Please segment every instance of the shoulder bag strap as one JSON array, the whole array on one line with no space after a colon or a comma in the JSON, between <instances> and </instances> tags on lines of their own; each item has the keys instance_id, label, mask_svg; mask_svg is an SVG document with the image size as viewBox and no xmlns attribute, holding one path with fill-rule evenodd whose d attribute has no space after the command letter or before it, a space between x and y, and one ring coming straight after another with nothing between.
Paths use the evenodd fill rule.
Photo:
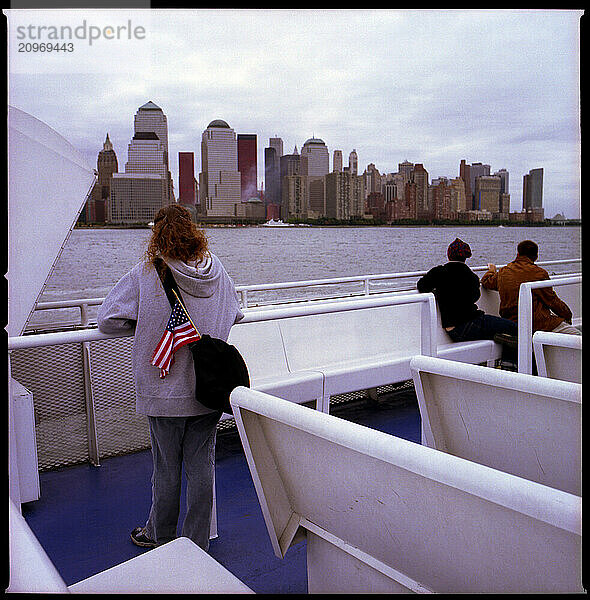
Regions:
<instances>
[{"instance_id":1,"label":"shoulder bag strap","mask_svg":"<svg viewBox=\"0 0 590 600\"><path fill-rule=\"evenodd\" d=\"M195 330L200 335L189 314L177 284L170 269L163 259L156 257L154 265L158 274L171 307L174 308L176 299L178 299Z\"/></svg>"},{"instance_id":2,"label":"shoulder bag strap","mask_svg":"<svg viewBox=\"0 0 590 600\"><path fill-rule=\"evenodd\" d=\"M159 256L155 258L154 265L158 274L171 307L174 307L175 303L175 298L173 290L175 290L179 298L183 303L179 290L169 267Z\"/></svg>"}]
</instances>

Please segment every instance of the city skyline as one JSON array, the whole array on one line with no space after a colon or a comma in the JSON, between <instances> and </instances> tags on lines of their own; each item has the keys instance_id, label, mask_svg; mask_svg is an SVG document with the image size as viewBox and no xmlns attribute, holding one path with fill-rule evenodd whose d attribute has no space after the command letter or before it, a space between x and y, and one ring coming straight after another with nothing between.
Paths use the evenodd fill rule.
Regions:
<instances>
[{"instance_id":1,"label":"city skyline","mask_svg":"<svg viewBox=\"0 0 590 600\"><path fill-rule=\"evenodd\" d=\"M55 23L126 23L130 19L147 30L143 40L99 40L91 46L80 41L71 56L31 57L9 54L9 102L39 118L65 136L94 165L107 131L121 164L125 162L131 131L129 116L150 99L168 115L170 169L178 197L178 152L195 153L195 177L201 165L200 136L210 121L224 119L237 134L257 134L258 187L264 179L264 151L272 137L281 137L287 154L313 136L325 140L331 158L334 150L341 150L345 158L356 148L360 173L372 162L381 173L395 172L403 160L424 164L431 178L457 177L461 158L470 163L483 162L510 172L511 211L522 208L522 177L534 168L544 167L544 206L548 218L559 212L570 218L580 217L579 21L582 10L369 10L208 10L36 11L9 11L9 38L14 46L18 24L42 24L48 12Z\"/></svg>"}]
</instances>

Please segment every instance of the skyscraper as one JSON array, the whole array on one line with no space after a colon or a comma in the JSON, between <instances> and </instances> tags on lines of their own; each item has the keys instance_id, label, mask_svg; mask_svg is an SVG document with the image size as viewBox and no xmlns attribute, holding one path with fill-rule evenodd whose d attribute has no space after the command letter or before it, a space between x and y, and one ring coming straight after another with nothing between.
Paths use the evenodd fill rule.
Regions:
<instances>
[{"instance_id":1,"label":"skyscraper","mask_svg":"<svg viewBox=\"0 0 590 600\"><path fill-rule=\"evenodd\" d=\"M306 140L301 150L300 169L300 174L306 177L307 197L309 212L313 214L324 215L325 209L324 176L329 173L329 154L328 149L324 141L318 138L313 137Z\"/></svg>"},{"instance_id":2,"label":"skyscraper","mask_svg":"<svg viewBox=\"0 0 590 600\"><path fill-rule=\"evenodd\" d=\"M428 193L428 173L422 164L416 163L411 173L411 182L416 183L416 217L419 219L428 219L432 218L433 214L432 208L429 204Z\"/></svg>"},{"instance_id":3,"label":"skyscraper","mask_svg":"<svg viewBox=\"0 0 590 600\"><path fill-rule=\"evenodd\" d=\"M256 134L237 134L237 150L238 170L241 175L241 201L246 202L251 199L259 196L257 182L257 138Z\"/></svg>"},{"instance_id":4,"label":"skyscraper","mask_svg":"<svg viewBox=\"0 0 590 600\"><path fill-rule=\"evenodd\" d=\"M532 169L528 174L523 176L523 209L527 214L527 220L539 221L543 220L544 215L543 206L543 168Z\"/></svg>"},{"instance_id":5,"label":"skyscraper","mask_svg":"<svg viewBox=\"0 0 590 600\"><path fill-rule=\"evenodd\" d=\"M293 153L289 155L282 155L279 160L280 168L280 187L281 209L281 218L288 218L289 212L289 207L294 202L289 198L289 194L295 190L299 198L304 198L307 203L307 189L301 191L296 189L294 185L288 184L285 180L287 177L300 175L300 161L301 157L295 145ZM305 185L305 178L302 178L297 185Z\"/></svg>"},{"instance_id":6,"label":"skyscraper","mask_svg":"<svg viewBox=\"0 0 590 600\"><path fill-rule=\"evenodd\" d=\"M348 167L350 172L354 175L358 175L358 157L357 153L355 149L353 149L351 153L349 155L349 163Z\"/></svg>"},{"instance_id":7,"label":"skyscraper","mask_svg":"<svg viewBox=\"0 0 590 600\"><path fill-rule=\"evenodd\" d=\"M466 210L472 210L473 200L472 201L473 195L471 184L471 178L470 165L466 163L465 159L462 159L460 163L459 172L459 176L462 180L464 184L466 201Z\"/></svg>"},{"instance_id":8,"label":"skyscraper","mask_svg":"<svg viewBox=\"0 0 590 600\"><path fill-rule=\"evenodd\" d=\"M118 172L118 163L115 151L107 133L103 148L99 153L97 159L97 167L98 177L86 205L84 213L84 217L85 222L104 223L108 217L112 174Z\"/></svg>"},{"instance_id":9,"label":"skyscraper","mask_svg":"<svg viewBox=\"0 0 590 600\"><path fill-rule=\"evenodd\" d=\"M237 139L234 131L227 122L219 119L211 122L202 134L201 151L202 170L199 176L199 183L201 210L207 217L227 217L244 216L246 211L241 208L241 177L238 169L237 146Z\"/></svg>"},{"instance_id":10,"label":"skyscraper","mask_svg":"<svg viewBox=\"0 0 590 600\"><path fill-rule=\"evenodd\" d=\"M329 173L329 152L324 141L318 138L313 137L305 141L301 151L301 174L307 176L316 177L322 177Z\"/></svg>"},{"instance_id":11,"label":"skyscraper","mask_svg":"<svg viewBox=\"0 0 590 600\"><path fill-rule=\"evenodd\" d=\"M364 177L355 175L348 170L340 172L335 171L325 176L326 200L325 216L341 220L353 218L362 218L365 210L365 192Z\"/></svg>"},{"instance_id":12,"label":"skyscraper","mask_svg":"<svg viewBox=\"0 0 590 600\"><path fill-rule=\"evenodd\" d=\"M476 181L477 177L484 176L490 176L490 165L484 164L479 162L475 163L472 163L470 167L470 188L473 195L473 202L472 206L473 210L482 210L481 206L480 206L478 197L476 197L475 192Z\"/></svg>"},{"instance_id":13,"label":"skyscraper","mask_svg":"<svg viewBox=\"0 0 590 600\"><path fill-rule=\"evenodd\" d=\"M194 152L179 152L178 156L179 168L179 202L185 205L191 206L194 208L196 204L196 190L194 164Z\"/></svg>"},{"instance_id":14,"label":"skyscraper","mask_svg":"<svg viewBox=\"0 0 590 600\"><path fill-rule=\"evenodd\" d=\"M281 204L280 158L283 154L283 143L280 137L269 138L269 145L265 150L264 154L265 160L265 204L270 205L277 206Z\"/></svg>"},{"instance_id":15,"label":"skyscraper","mask_svg":"<svg viewBox=\"0 0 590 600\"><path fill-rule=\"evenodd\" d=\"M490 212L492 214L501 212L501 178L498 176L480 176L476 178L475 187L475 201L479 208L478 210Z\"/></svg>"},{"instance_id":16,"label":"skyscraper","mask_svg":"<svg viewBox=\"0 0 590 600\"><path fill-rule=\"evenodd\" d=\"M149 101L138 109L134 121L134 135L128 147L128 157L124 173L114 173L112 177L111 198L109 209L110 221L126 223L145 223L151 221L160 208L174 201L173 184L168 164L168 141L167 120L161 108Z\"/></svg>"},{"instance_id":17,"label":"skyscraper","mask_svg":"<svg viewBox=\"0 0 590 600\"><path fill-rule=\"evenodd\" d=\"M342 172L343 168L343 158L342 151L340 150L334 150L333 155L333 172Z\"/></svg>"},{"instance_id":18,"label":"skyscraper","mask_svg":"<svg viewBox=\"0 0 590 600\"><path fill-rule=\"evenodd\" d=\"M151 101L149 101L138 109L134 119L134 129L135 133L142 132L151 132L155 133L162 144L162 149L164 153L164 163L168 169L168 129L167 118L162 109Z\"/></svg>"},{"instance_id":19,"label":"skyscraper","mask_svg":"<svg viewBox=\"0 0 590 600\"><path fill-rule=\"evenodd\" d=\"M279 157L283 155L283 142L281 138L277 137L271 137L273 138L269 138L269 147L274 148L278 157L281 158Z\"/></svg>"}]
</instances>

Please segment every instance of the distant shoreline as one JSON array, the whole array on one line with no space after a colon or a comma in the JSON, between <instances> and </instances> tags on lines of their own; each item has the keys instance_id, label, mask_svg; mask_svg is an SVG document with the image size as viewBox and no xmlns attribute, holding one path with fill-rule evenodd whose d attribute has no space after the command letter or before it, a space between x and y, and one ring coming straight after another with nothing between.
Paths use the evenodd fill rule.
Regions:
<instances>
[{"instance_id":1,"label":"distant shoreline","mask_svg":"<svg viewBox=\"0 0 590 600\"><path fill-rule=\"evenodd\" d=\"M536 223L532 222L481 221L458 221L432 222L412 221L396 223L362 222L349 222L345 221L337 222L293 222L294 225L300 225L316 227L440 227L525 227L569 227L582 225L581 219L570 219L557 222L545 221ZM84 224L76 223L74 229L152 229L148 224ZM262 227L263 223L209 223L197 221L198 226L204 228L210 227L220 228ZM279 227L273 228L264 227L267 229L283 229Z\"/></svg>"}]
</instances>

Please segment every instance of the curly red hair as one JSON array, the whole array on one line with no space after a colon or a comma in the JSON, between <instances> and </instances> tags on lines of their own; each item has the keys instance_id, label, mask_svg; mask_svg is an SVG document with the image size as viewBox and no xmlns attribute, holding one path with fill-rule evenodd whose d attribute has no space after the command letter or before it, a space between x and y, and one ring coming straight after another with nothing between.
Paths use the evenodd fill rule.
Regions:
<instances>
[{"instance_id":1,"label":"curly red hair","mask_svg":"<svg viewBox=\"0 0 590 600\"><path fill-rule=\"evenodd\" d=\"M168 258L177 259L185 262L193 260L198 263L203 259L208 250L208 241L205 234L192 220L190 212L182 206L177 204L171 204L160 209L155 217L151 235L146 252L147 260L153 264L155 258L159 255Z\"/></svg>"}]
</instances>

